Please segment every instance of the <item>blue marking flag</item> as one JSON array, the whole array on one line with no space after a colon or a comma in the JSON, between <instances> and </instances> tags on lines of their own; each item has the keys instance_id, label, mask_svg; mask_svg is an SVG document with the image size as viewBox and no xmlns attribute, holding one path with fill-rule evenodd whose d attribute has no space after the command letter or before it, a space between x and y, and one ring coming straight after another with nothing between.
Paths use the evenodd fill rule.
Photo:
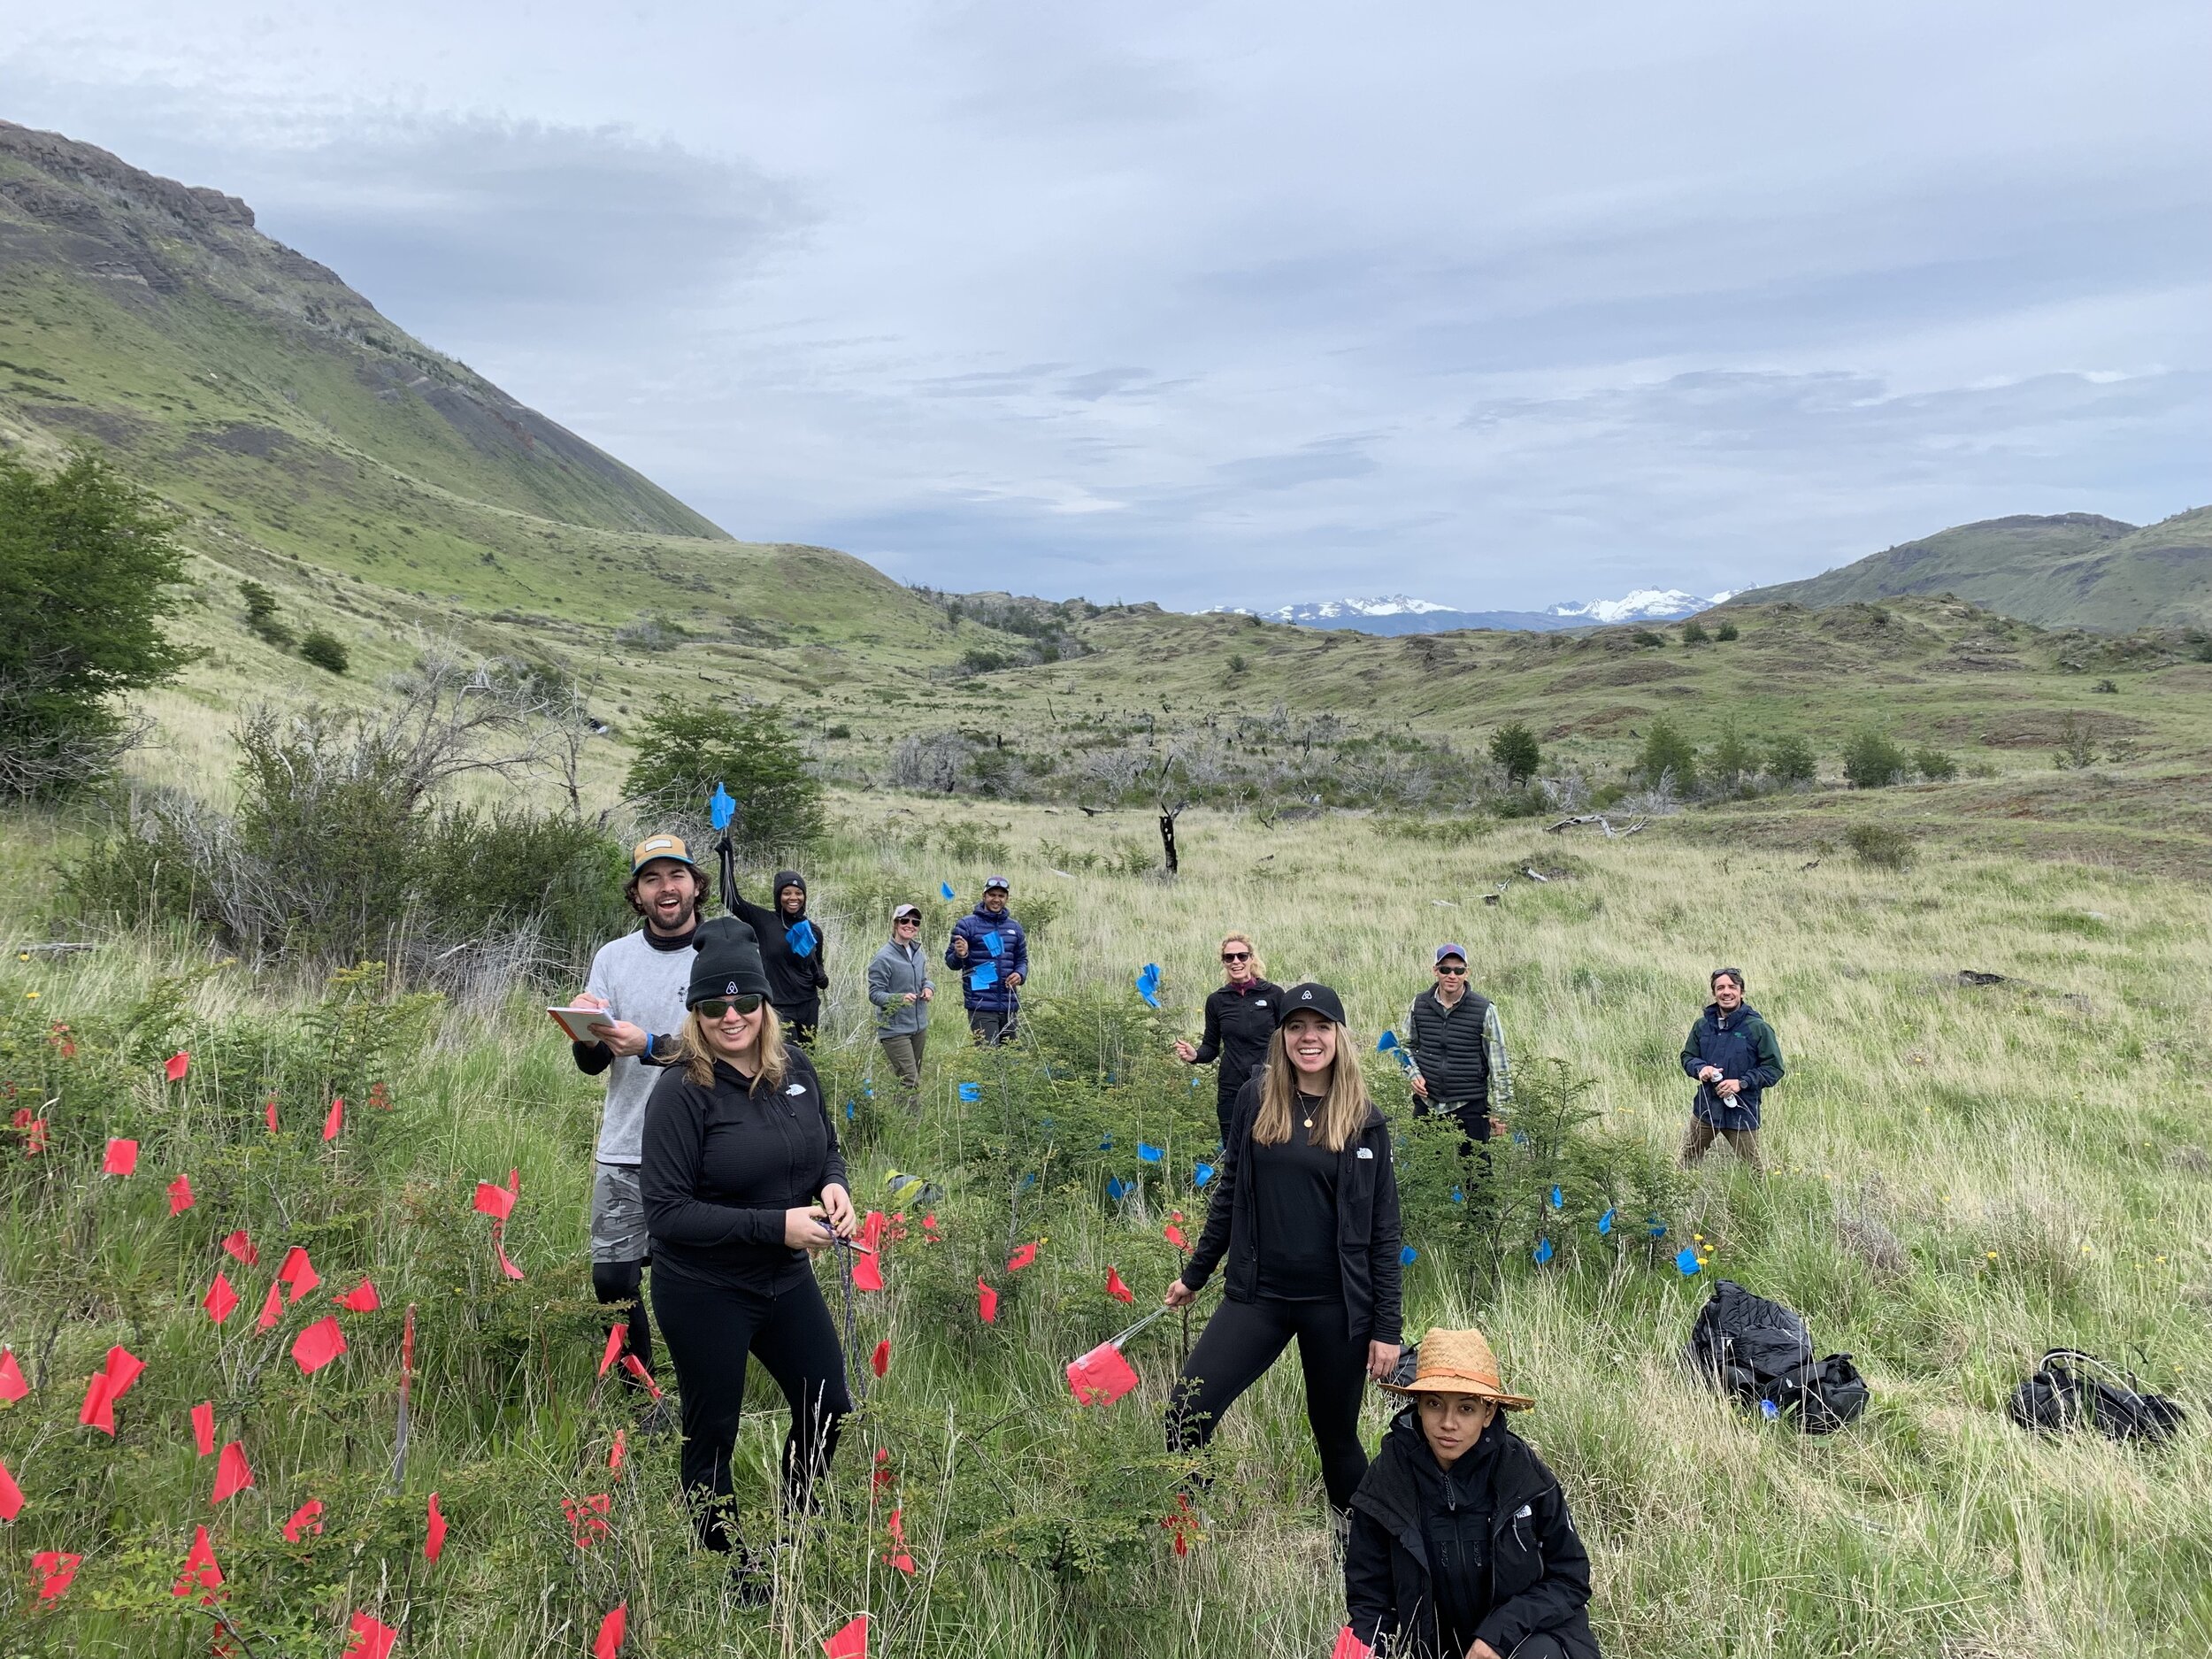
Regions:
<instances>
[{"instance_id":1,"label":"blue marking flag","mask_svg":"<svg viewBox=\"0 0 2212 1659\"><path fill-rule=\"evenodd\" d=\"M1678 1270L1685 1276L1692 1276L1700 1271L1701 1264L1694 1248L1686 1246L1674 1258Z\"/></svg>"},{"instance_id":2,"label":"blue marking flag","mask_svg":"<svg viewBox=\"0 0 2212 1659\"><path fill-rule=\"evenodd\" d=\"M1394 1031L1386 1028L1381 1033L1376 1046L1378 1052L1388 1052L1396 1048L1399 1045Z\"/></svg>"},{"instance_id":3,"label":"blue marking flag","mask_svg":"<svg viewBox=\"0 0 2212 1659\"><path fill-rule=\"evenodd\" d=\"M804 958L812 955L818 937L810 920L803 918L787 930L786 941L793 955Z\"/></svg>"},{"instance_id":4,"label":"blue marking flag","mask_svg":"<svg viewBox=\"0 0 2212 1659\"><path fill-rule=\"evenodd\" d=\"M961 1101L972 1103L979 1101L980 1094L980 1084L974 1082L963 1082L957 1085L958 1096Z\"/></svg>"},{"instance_id":5,"label":"blue marking flag","mask_svg":"<svg viewBox=\"0 0 2212 1659\"><path fill-rule=\"evenodd\" d=\"M1202 1161L1194 1164L1194 1187L1202 1188L1212 1179L1216 1172L1215 1165Z\"/></svg>"},{"instance_id":6,"label":"blue marking flag","mask_svg":"<svg viewBox=\"0 0 2212 1659\"><path fill-rule=\"evenodd\" d=\"M1656 1217L1653 1216L1648 1218L1647 1230L1650 1236L1655 1240L1664 1236L1667 1230L1666 1225Z\"/></svg>"},{"instance_id":7,"label":"blue marking flag","mask_svg":"<svg viewBox=\"0 0 2212 1659\"><path fill-rule=\"evenodd\" d=\"M999 982L999 972L995 963L987 960L974 967L970 972L969 982L972 988L980 990L995 985Z\"/></svg>"},{"instance_id":8,"label":"blue marking flag","mask_svg":"<svg viewBox=\"0 0 2212 1659\"><path fill-rule=\"evenodd\" d=\"M1099 1150L1103 1151L1110 1150L1114 1143L1110 1133L1102 1137L1099 1144Z\"/></svg>"},{"instance_id":9,"label":"blue marking flag","mask_svg":"<svg viewBox=\"0 0 2212 1659\"><path fill-rule=\"evenodd\" d=\"M1159 1006L1156 992L1162 972L1156 964L1147 964L1135 976L1135 987L1140 996L1148 1005L1156 1010Z\"/></svg>"},{"instance_id":10,"label":"blue marking flag","mask_svg":"<svg viewBox=\"0 0 2212 1659\"><path fill-rule=\"evenodd\" d=\"M872 1099L875 1097L875 1092L872 1086L864 1087L864 1093L866 1097Z\"/></svg>"},{"instance_id":11,"label":"blue marking flag","mask_svg":"<svg viewBox=\"0 0 2212 1659\"><path fill-rule=\"evenodd\" d=\"M717 833L726 829L733 819L736 805L723 783L718 782L709 801L710 826Z\"/></svg>"},{"instance_id":12,"label":"blue marking flag","mask_svg":"<svg viewBox=\"0 0 2212 1659\"><path fill-rule=\"evenodd\" d=\"M1193 1076L1190 1079L1190 1087L1196 1088L1201 1087L1202 1079L1196 1076Z\"/></svg>"},{"instance_id":13,"label":"blue marking flag","mask_svg":"<svg viewBox=\"0 0 2212 1659\"><path fill-rule=\"evenodd\" d=\"M984 934L982 941L987 953L995 958L1002 954L1003 948L1003 939L999 932L993 930Z\"/></svg>"},{"instance_id":14,"label":"blue marking flag","mask_svg":"<svg viewBox=\"0 0 2212 1659\"><path fill-rule=\"evenodd\" d=\"M1164 1155L1164 1148L1151 1145L1140 1140L1138 1146L1138 1155L1142 1161L1156 1163L1162 1162Z\"/></svg>"},{"instance_id":15,"label":"blue marking flag","mask_svg":"<svg viewBox=\"0 0 2212 1659\"><path fill-rule=\"evenodd\" d=\"M1035 1172L1032 1171L1024 1173L1020 1187L1025 1190L1028 1187L1035 1184L1038 1178Z\"/></svg>"},{"instance_id":16,"label":"blue marking flag","mask_svg":"<svg viewBox=\"0 0 2212 1659\"><path fill-rule=\"evenodd\" d=\"M1780 1415L1780 1408L1775 1401L1769 1399L1763 1399L1758 1402L1762 1417L1770 1421L1778 1420Z\"/></svg>"},{"instance_id":17,"label":"blue marking flag","mask_svg":"<svg viewBox=\"0 0 2212 1659\"><path fill-rule=\"evenodd\" d=\"M1408 1244L1402 1248L1400 1258L1402 1266L1413 1264L1418 1258L1418 1250Z\"/></svg>"},{"instance_id":18,"label":"blue marking flag","mask_svg":"<svg viewBox=\"0 0 2212 1659\"><path fill-rule=\"evenodd\" d=\"M1550 1206L1555 1210L1563 1208L1563 1194L1561 1187L1555 1185L1550 1189L1549 1201Z\"/></svg>"},{"instance_id":19,"label":"blue marking flag","mask_svg":"<svg viewBox=\"0 0 2212 1659\"><path fill-rule=\"evenodd\" d=\"M1601 1236L1609 1236L1613 1227L1616 1211L1609 1207L1599 1219L1596 1225L1596 1230Z\"/></svg>"},{"instance_id":20,"label":"blue marking flag","mask_svg":"<svg viewBox=\"0 0 2212 1659\"><path fill-rule=\"evenodd\" d=\"M849 1100L845 1104L845 1115L848 1120L851 1121L855 1118L856 1111L856 1103Z\"/></svg>"},{"instance_id":21,"label":"blue marking flag","mask_svg":"<svg viewBox=\"0 0 2212 1659\"><path fill-rule=\"evenodd\" d=\"M941 898L948 901L953 900L956 896L954 889L949 883L941 882L940 891Z\"/></svg>"},{"instance_id":22,"label":"blue marking flag","mask_svg":"<svg viewBox=\"0 0 2212 1659\"><path fill-rule=\"evenodd\" d=\"M1110 1200L1118 1202L1126 1194L1135 1189L1133 1184L1125 1184L1118 1178L1110 1176L1106 1188Z\"/></svg>"},{"instance_id":23,"label":"blue marking flag","mask_svg":"<svg viewBox=\"0 0 2212 1659\"><path fill-rule=\"evenodd\" d=\"M1554 1256L1554 1246L1548 1236L1541 1239L1532 1253L1532 1260L1540 1266L1548 1263Z\"/></svg>"},{"instance_id":24,"label":"blue marking flag","mask_svg":"<svg viewBox=\"0 0 2212 1659\"><path fill-rule=\"evenodd\" d=\"M1512 1141L1517 1145L1528 1145L1528 1137L1526 1133L1517 1129L1512 1132Z\"/></svg>"},{"instance_id":25,"label":"blue marking flag","mask_svg":"<svg viewBox=\"0 0 2212 1659\"><path fill-rule=\"evenodd\" d=\"M1461 1188L1455 1187L1451 1194L1451 1202L1461 1204L1465 1202L1464 1194Z\"/></svg>"}]
</instances>

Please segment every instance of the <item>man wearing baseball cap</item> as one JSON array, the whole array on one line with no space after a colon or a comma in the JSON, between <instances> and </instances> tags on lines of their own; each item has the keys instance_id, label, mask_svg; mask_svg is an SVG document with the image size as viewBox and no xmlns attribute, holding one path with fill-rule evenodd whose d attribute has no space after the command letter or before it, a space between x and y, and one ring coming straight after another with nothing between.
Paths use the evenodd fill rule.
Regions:
<instances>
[{"instance_id":1,"label":"man wearing baseball cap","mask_svg":"<svg viewBox=\"0 0 2212 1659\"><path fill-rule=\"evenodd\" d=\"M992 875L986 878L983 895L972 912L956 922L943 958L946 965L963 974L964 1001L975 1041L983 1046L997 1046L1013 1034L1019 1008L1018 988L1026 979L1028 959L1025 931L1008 910L1010 886L1004 875Z\"/></svg>"},{"instance_id":2,"label":"man wearing baseball cap","mask_svg":"<svg viewBox=\"0 0 2212 1659\"><path fill-rule=\"evenodd\" d=\"M1416 1065L1411 1078L1417 1116L1449 1115L1457 1118L1470 1142L1486 1141L1491 1137L1491 1107L1511 1099L1510 1074L1500 1016L1492 1002L1468 988L1468 955L1462 945L1449 941L1436 948L1432 969L1434 983L1414 999L1408 1018L1408 1045Z\"/></svg>"},{"instance_id":3,"label":"man wearing baseball cap","mask_svg":"<svg viewBox=\"0 0 2212 1659\"><path fill-rule=\"evenodd\" d=\"M923 953L918 942L922 914L917 904L902 902L892 909L890 941L877 952L868 967L869 999L877 1010L879 1041L887 1061L906 1094L910 1110L918 1105L921 1065L934 987L923 965Z\"/></svg>"},{"instance_id":4,"label":"man wearing baseball cap","mask_svg":"<svg viewBox=\"0 0 2212 1659\"><path fill-rule=\"evenodd\" d=\"M1508 1426L1502 1413L1532 1407L1533 1400L1504 1388L1496 1356L1479 1330L1432 1330L1419 1342L1412 1382L1379 1386L1412 1402L1394 1417L1354 1496L1344 1562L1348 1621L1354 1637L1371 1647L1432 1659L1600 1659L1587 1613L1592 1584L1587 1554L1572 1524L1560 1484L1533 1449Z\"/></svg>"},{"instance_id":5,"label":"man wearing baseball cap","mask_svg":"<svg viewBox=\"0 0 2212 1659\"><path fill-rule=\"evenodd\" d=\"M643 920L642 927L601 948L593 959L586 989L571 1005L607 1010L598 1042L572 1044L575 1064L587 1075L606 1075L606 1094L597 1143L590 1227L594 1291L602 1304L629 1304L626 1348L650 1368L652 1336L641 1286L649 1249L638 1178L646 1102L685 1018L685 998L700 907L711 897L710 877L694 862L682 838L657 833L637 843L624 896Z\"/></svg>"}]
</instances>

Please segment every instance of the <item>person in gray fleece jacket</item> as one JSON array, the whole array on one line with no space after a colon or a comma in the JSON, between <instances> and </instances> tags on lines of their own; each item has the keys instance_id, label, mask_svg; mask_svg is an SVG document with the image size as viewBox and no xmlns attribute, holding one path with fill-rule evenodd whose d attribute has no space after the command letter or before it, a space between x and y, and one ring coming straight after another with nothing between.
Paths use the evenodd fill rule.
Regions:
<instances>
[{"instance_id":1,"label":"person in gray fleece jacket","mask_svg":"<svg viewBox=\"0 0 2212 1659\"><path fill-rule=\"evenodd\" d=\"M912 902L895 905L892 918L892 939L875 954L868 967L869 998L877 1011L879 1038L887 1061L905 1091L910 1109L918 1104L920 1070L934 987L926 972L918 941L922 913Z\"/></svg>"}]
</instances>

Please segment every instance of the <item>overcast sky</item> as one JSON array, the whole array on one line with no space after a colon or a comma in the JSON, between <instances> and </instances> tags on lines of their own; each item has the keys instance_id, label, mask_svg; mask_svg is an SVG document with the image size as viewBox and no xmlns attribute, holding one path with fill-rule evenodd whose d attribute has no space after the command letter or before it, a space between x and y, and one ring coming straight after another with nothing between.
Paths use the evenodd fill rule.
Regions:
<instances>
[{"instance_id":1,"label":"overcast sky","mask_svg":"<svg viewBox=\"0 0 2212 1659\"><path fill-rule=\"evenodd\" d=\"M398 323L643 471L740 536L844 547L906 580L1202 607L1402 592L1471 609L1523 608L1656 584L1707 592L1806 574L1951 524L2007 513L2089 510L2139 523L2212 501L2212 14L2205 0L1989 3L1465 4L610 4L388 1L351 8L81 0L0 29L0 115L101 144L139 166L246 197L267 232L330 265Z\"/></svg>"}]
</instances>

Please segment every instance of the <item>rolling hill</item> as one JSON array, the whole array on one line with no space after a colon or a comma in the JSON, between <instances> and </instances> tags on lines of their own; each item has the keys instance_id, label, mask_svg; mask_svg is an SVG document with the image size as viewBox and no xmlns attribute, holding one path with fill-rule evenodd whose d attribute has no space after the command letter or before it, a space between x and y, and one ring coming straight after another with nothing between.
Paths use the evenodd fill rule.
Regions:
<instances>
[{"instance_id":1,"label":"rolling hill","mask_svg":"<svg viewBox=\"0 0 2212 1659\"><path fill-rule=\"evenodd\" d=\"M1746 590L1729 602L1736 607L1787 602L1818 607L1917 595L1950 595L2021 619L2055 626L2074 626L2117 632L2147 626L2200 626L2212 623L2212 508L2200 508L2142 528L2089 513L2009 517L1965 525L1889 549L1810 579Z\"/></svg>"}]
</instances>

